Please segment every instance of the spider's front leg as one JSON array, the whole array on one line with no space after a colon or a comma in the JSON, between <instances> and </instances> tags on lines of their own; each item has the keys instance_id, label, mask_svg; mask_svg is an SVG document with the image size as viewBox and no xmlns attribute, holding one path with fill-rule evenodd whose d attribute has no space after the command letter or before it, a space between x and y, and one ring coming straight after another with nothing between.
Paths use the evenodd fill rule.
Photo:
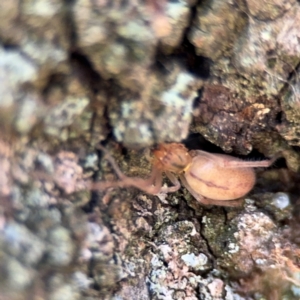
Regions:
<instances>
[{"instance_id":1,"label":"spider's front leg","mask_svg":"<svg viewBox=\"0 0 300 300\"><path fill-rule=\"evenodd\" d=\"M162 202L167 204L167 201L165 200L168 193L172 193L177 191L179 190L181 186L179 181L173 173L166 171L165 172L166 175L173 185L174 186L170 186L170 187L165 185L161 186L160 190L155 194Z\"/></svg>"},{"instance_id":2,"label":"spider's front leg","mask_svg":"<svg viewBox=\"0 0 300 300\"><path fill-rule=\"evenodd\" d=\"M162 185L162 172L158 169L153 166L151 174L149 178L145 179L138 177L131 177L127 176L122 172L112 156L109 153L101 144L97 148L104 152L105 156L104 158L108 160L119 179L115 181L103 181L92 183L90 188L93 190L103 190L114 187L134 187L140 190L152 195L156 195L161 189Z\"/></svg>"}]
</instances>

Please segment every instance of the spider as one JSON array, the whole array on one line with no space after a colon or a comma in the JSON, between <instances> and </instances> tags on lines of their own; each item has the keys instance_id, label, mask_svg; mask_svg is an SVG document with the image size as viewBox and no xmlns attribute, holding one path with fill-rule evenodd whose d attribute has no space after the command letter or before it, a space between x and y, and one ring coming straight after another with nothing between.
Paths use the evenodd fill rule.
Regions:
<instances>
[{"instance_id":1,"label":"spider","mask_svg":"<svg viewBox=\"0 0 300 300\"><path fill-rule=\"evenodd\" d=\"M254 167L269 167L280 156L276 155L273 159L258 161L244 161L240 159L229 155L209 153L201 150L195 150L189 151L183 144L177 143L163 143L152 153L154 155L151 174L148 179L144 179L137 177L129 177L123 174L117 165L113 158L103 146L99 144L98 148L105 153L105 157L112 166L119 179L118 181L99 182L92 185L92 189L105 189L111 187L127 187L132 186L152 195L158 195L161 193L171 193L177 191L181 186L180 181L193 196L196 200L205 205L236 206L241 204L241 198L247 194L253 187L256 181ZM162 187L162 176L164 172L174 186L166 187Z\"/></svg>"}]
</instances>

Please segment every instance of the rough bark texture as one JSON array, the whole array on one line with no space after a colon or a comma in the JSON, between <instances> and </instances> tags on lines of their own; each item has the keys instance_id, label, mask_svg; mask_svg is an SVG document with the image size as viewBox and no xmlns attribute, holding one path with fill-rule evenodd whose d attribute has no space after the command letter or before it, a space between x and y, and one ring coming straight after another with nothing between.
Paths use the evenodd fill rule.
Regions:
<instances>
[{"instance_id":1,"label":"rough bark texture","mask_svg":"<svg viewBox=\"0 0 300 300\"><path fill-rule=\"evenodd\" d=\"M0 258L0 299L190 299L299 299L299 213L300 121L300 87L299 74L300 52L300 3L295 0L241 1L213 0L143 1L79 0L75 1L45 0L12 0L0 2ZM249 158L271 157L280 151L286 160L273 169L259 173L257 184L242 208L203 207L183 188L161 200L132 188L93 192L89 188L92 181L115 179L114 171L95 146L100 142L104 143L125 173L130 176L147 177L151 166L143 149L164 142L181 142L187 138L186 144L195 150L218 145L218 150L235 155L253 155Z\"/></svg>"}]
</instances>

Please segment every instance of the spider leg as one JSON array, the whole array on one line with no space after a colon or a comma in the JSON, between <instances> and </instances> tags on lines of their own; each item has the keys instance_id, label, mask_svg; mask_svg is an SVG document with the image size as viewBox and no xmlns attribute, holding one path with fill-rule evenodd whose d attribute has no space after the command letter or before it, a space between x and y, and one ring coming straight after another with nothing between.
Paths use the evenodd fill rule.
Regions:
<instances>
[{"instance_id":1,"label":"spider leg","mask_svg":"<svg viewBox=\"0 0 300 300\"><path fill-rule=\"evenodd\" d=\"M105 154L104 158L110 163L115 172L119 178L120 179L124 179L122 178L126 177L122 172L118 166L114 159L106 149L100 144L97 147L97 149L99 149Z\"/></svg>"},{"instance_id":2,"label":"spider leg","mask_svg":"<svg viewBox=\"0 0 300 300\"><path fill-rule=\"evenodd\" d=\"M129 177L125 175L120 179L122 180L112 181L103 181L92 183L91 182L89 188L92 190L104 190L109 188L118 187L122 188L127 187L134 187L142 191L152 195L156 195L161 189L162 175L160 171L156 170L154 170L151 175L148 179L144 179L137 177Z\"/></svg>"},{"instance_id":3,"label":"spider leg","mask_svg":"<svg viewBox=\"0 0 300 300\"><path fill-rule=\"evenodd\" d=\"M181 185L179 181L176 176L172 173L167 171L165 171L165 173L169 180L172 182L173 186L165 188L162 188L162 192L167 193L172 193L178 191L180 189Z\"/></svg>"},{"instance_id":4,"label":"spider leg","mask_svg":"<svg viewBox=\"0 0 300 300\"><path fill-rule=\"evenodd\" d=\"M272 159L259 161L251 161L233 160L227 160L229 161L224 160L223 163L223 167L226 168L247 168L264 167L266 168L271 166L278 158L282 157L282 153L280 152L281 153L277 153Z\"/></svg>"},{"instance_id":5,"label":"spider leg","mask_svg":"<svg viewBox=\"0 0 300 300\"><path fill-rule=\"evenodd\" d=\"M260 161L247 161L239 160L233 157L229 159L228 155L226 159L218 159L218 161L216 159L215 155L204 151L198 150L193 150L190 152L193 157L200 155L206 157L208 161L209 160L213 161L215 164L218 162L218 165L223 168L246 168L265 167L269 167L279 158L283 157L283 155L282 151L275 154L273 158Z\"/></svg>"},{"instance_id":6,"label":"spider leg","mask_svg":"<svg viewBox=\"0 0 300 300\"><path fill-rule=\"evenodd\" d=\"M134 187L145 192L149 194L155 195L161 190L162 182L162 172L153 166L151 174L148 179L145 179L137 177L129 177L122 173L120 169L114 159L102 145L98 145L98 148L105 153L105 159L107 159L118 176L119 180L115 181L102 181L94 183L90 183L90 189L95 190L102 190L114 187Z\"/></svg>"}]
</instances>

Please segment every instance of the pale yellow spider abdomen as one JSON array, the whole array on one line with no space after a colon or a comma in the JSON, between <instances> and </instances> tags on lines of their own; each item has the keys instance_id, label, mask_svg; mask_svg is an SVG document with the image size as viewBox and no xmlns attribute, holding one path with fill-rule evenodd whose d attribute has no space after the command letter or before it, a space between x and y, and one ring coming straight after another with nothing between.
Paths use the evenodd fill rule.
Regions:
<instances>
[{"instance_id":1,"label":"pale yellow spider abdomen","mask_svg":"<svg viewBox=\"0 0 300 300\"><path fill-rule=\"evenodd\" d=\"M199 154L193 158L192 162L185 171L185 179L192 190L206 198L217 200L232 200L240 198L246 195L253 187L255 183L255 173L252 167L231 167L227 165L228 162L232 163L234 161L241 164L244 162L229 155L217 154L211 154L203 151L199 151Z\"/></svg>"}]
</instances>

